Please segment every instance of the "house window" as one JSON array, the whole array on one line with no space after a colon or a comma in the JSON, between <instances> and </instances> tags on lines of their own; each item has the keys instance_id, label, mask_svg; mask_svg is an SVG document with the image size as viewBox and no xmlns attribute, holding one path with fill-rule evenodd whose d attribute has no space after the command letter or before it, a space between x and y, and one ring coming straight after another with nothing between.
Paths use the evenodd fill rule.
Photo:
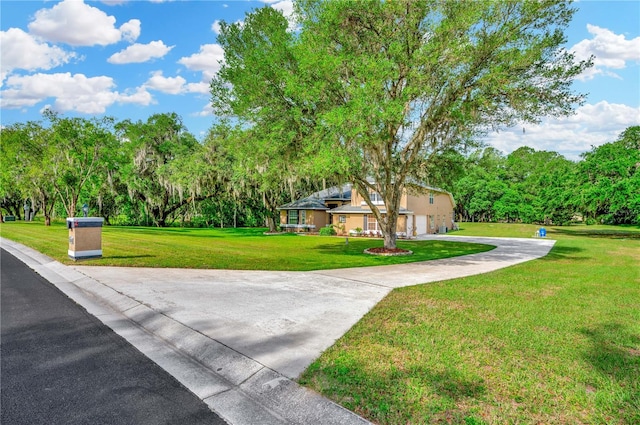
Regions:
<instances>
[{"instance_id":1,"label":"house window","mask_svg":"<svg viewBox=\"0 0 640 425\"><path fill-rule=\"evenodd\" d=\"M299 213L300 219L300 221L299 219L301 225L307 224L306 221L306 210L301 210Z\"/></svg>"},{"instance_id":2,"label":"house window","mask_svg":"<svg viewBox=\"0 0 640 425\"><path fill-rule=\"evenodd\" d=\"M368 215L364 215L364 219L363 228L368 231L376 232L379 231L379 226L377 220L372 216Z\"/></svg>"},{"instance_id":3,"label":"house window","mask_svg":"<svg viewBox=\"0 0 640 425\"><path fill-rule=\"evenodd\" d=\"M288 213L288 224L293 224L297 225L298 223L298 211L296 210L289 210Z\"/></svg>"},{"instance_id":4,"label":"house window","mask_svg":"<svg viewBox=\"0 0 640 425\"><path fill-rule=\"evenodd\" d=\"M339 218L339 223L346 223L346 215L340 215Z\"/></svg>"},{"instance_id":5,"label":"house window","mask_svg":"<svg viewBox=\"0 0 640 425\"><path fill-rule=\"evenodd\" d=\"M429 204L434 204L434 195L433 193L429 193Z\"/></svg>"},{"instance_id":6,"label":"house window","mask_svg":"<svg viewBox=\"0 0 640 425\"><path fill-rule=\"evenodd\" d=\"M430 228L433 229L435 229L435 220L434 215L429 215Z\"/></svg>"},{"instance_id":7,"label":"house window","mask_svg":"<svg viewBox=\"0 0 640 425\"><path fill-rule=\"evenodd\" d=\"M384 202L382 196L377 192L370 192L369 194L369 198L372 204L377 205L384 205ZM360 202L362 206L367 205L367 203L364 199Z\"/></svg>"},{"instance_id":8,"label":"house window","mask_svg":"<svg viewBox=\"0 0 640 425\"><path fill-rule=\"evenodd\" d=\"M370 198L373 204L380 205L384 203L383 200L382 196L377 192L373 192L371 193L370 194Z\"/></svg>"}]
</instances>

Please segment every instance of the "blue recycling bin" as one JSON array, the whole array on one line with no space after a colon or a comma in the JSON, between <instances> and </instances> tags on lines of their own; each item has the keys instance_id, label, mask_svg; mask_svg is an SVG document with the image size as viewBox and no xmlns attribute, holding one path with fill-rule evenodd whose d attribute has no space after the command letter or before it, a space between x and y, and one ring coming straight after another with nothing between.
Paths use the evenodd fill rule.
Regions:
<instances>
[{"instance_id":1,"label":"blue recycling bin","mask_svg":"<svg viewBox=\"0 0 640 425\"><path fill-rule=\"evenodd\" d=\"M539 236L542 237L546 237L546 229L542 227L542 228L539 229Z\"/></svg>"}]
</instances>

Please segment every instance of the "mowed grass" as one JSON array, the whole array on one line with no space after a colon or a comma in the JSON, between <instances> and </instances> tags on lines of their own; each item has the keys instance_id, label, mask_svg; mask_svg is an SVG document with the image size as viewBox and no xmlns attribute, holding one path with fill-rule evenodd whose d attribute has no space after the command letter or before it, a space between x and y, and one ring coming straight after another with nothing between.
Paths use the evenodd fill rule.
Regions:
<instances>
[{"instance_id":1,"label":"mowed grass","mask_svg":"<svg viewBox=\"0 0 640 425\"><path fill-rule=\"evenodd\" d=\"M390 294L308 368L299 381L378 424L640 424L640 228L603 226L548 227L548 238L558 239L548 257L478 276L398 289ZM531 237L537 226L523 225L461 223L459 235Z\"/></svg>"},{"instance_id":2,"label":"mowed grass","mask_svg":"<svg viewBox=\"0 0 640 425\"><path fill-rule=\"evenodd\" d=\"M295 270L300 271L396 264L465 255L494 249L491 245L459 243L440 241L399 241L398 247L412 250L414 254L410 256L386 257L363 254L366 248L383 246L383 241L378 239L350 238L347 245L344 237L301 236L292 234L265 236L265 229L201 229L104 226L102 239L103 259L82 260L82 265L196 268L253 270ZM68 257L68 231L62 221L46 228L41 222L18 222L0 224L0 235L33 248L65 264L74 263Z\"/></svg>"}]
</instances>

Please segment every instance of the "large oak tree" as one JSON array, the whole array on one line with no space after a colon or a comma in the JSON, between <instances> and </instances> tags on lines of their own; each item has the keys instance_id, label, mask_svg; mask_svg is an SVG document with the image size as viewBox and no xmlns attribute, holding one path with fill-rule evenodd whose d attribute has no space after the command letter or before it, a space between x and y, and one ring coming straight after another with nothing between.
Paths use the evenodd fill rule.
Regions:
<instances>
[{"instance_id":1,"label":"large oak tree","mask_svg":"<svg viewBox=\"0 0 640 425\"><path fill-rule=\"evenodd\" d=\"M244 25L223 25L220 39L225 51L225 64L212 86L213 105L227 105L226 111L247 126L259 126L271 135L275 155L281 155L285 146L290 163L307 175L333 174L351 182L366 201L380 224L387 248L395 248L398 214L402 190L409 184L423 178L429 162L446 150L457 147L483 132L520 122L537 122L541 117L569 115L583 97L571 91L572 80L590 65L589 61L577 62L571 53L563 49L564 32L574 12L567 3L554 1L519 2L345 1L304 0L297 3L299 30L293 34L273 13L259 10L248 16ZM375 191L383 198L386 209L382 211L369 198ZM267 14L271 19L257 19Z\"/></svg>"}]
</instances>

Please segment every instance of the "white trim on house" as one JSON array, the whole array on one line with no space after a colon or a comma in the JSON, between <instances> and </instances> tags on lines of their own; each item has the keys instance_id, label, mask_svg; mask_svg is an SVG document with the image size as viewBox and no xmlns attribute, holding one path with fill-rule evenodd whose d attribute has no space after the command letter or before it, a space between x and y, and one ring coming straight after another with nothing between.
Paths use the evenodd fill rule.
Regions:
<instances>
[{"instance_id":1,"label":"white trim on house","mask_svg":"<svg viewBox=\"0 0 640 425\"><path fill-rule=\"evenodd\" d=\"M315 225L305 224L280 224L280 227L284 229L305 229L312 230L316 228L316 226Z\"/></svg>"}]
</instances>

